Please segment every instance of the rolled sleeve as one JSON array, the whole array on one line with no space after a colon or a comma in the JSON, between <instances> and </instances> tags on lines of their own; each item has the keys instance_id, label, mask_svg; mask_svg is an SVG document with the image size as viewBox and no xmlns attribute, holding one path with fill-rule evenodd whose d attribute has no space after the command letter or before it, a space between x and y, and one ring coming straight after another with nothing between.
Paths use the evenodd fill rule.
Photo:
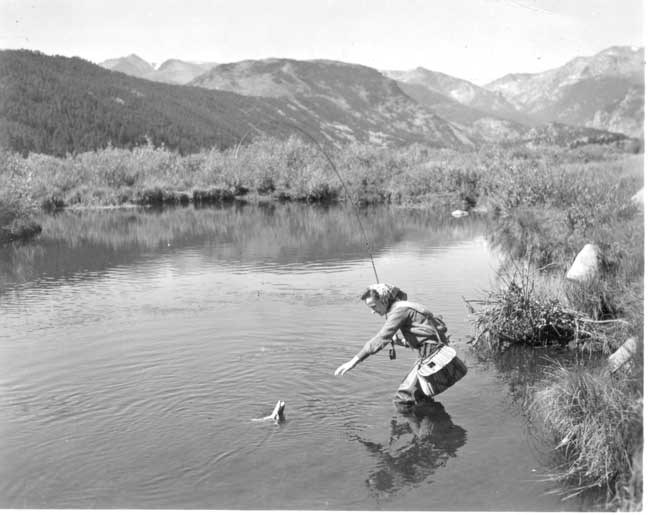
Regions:
<instances>
[{"instance_id":1,"label":"rolled sleeve","mask_svg":"<svg viewBox=\"0 0 650 515\"><path fill-rule=\"evenodd\" d=\"M366 343L356 357L361 361L365 359L369 356L376 353L390 343L393 337L400 328L404 321L407 315L407 309L396 307L388 312L386 320L382 327L376 335Z\"/></svg>"}]
</instances>

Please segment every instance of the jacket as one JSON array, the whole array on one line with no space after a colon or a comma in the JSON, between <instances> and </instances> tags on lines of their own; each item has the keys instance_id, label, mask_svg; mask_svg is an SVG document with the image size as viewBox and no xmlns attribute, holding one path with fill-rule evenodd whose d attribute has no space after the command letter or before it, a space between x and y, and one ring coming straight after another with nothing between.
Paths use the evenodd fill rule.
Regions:
<instances>
[{"instance_id":1,"label":"jacket","mask_svg":"<svg viewBox=\"0 0 650 515\"><path fill-rule=\"evenodd\" d=\"M390 307L387 313L387 318L384 324L377 334L365 344L356 357L361 361L390 344L399 329L401 331L407 346L417 350L421 357L426 357L436 351L447 343L446 329L442 321L434 316L423 304L407 301L395 301ZM398 340L393 343L400 343Z\"/></svg>"}]
</instances>

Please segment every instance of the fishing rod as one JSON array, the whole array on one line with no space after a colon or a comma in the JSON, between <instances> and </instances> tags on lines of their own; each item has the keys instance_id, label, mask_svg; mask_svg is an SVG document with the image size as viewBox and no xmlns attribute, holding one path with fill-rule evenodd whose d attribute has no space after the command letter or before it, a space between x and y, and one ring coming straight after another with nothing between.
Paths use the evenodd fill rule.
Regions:
<instances>
[{"instance_id":1,"label":"fishing rod","mask_svg":"<svg viewBox=\"0 0 650 515\"><path fill-rule=\"evenodd\" d=\"M303 129L293 124L286 124L297 130L306 136L315 144L319 151L323 154L343 186L346 196L353 207L354 212L365 242L370 259L376 281L378 283L380 282L378 276L371 250L368 238L361 220L358 208L355 206L348 189L341 175L335 165L333 161L327 153L313 136ZM396 359L396 353L394 343L395 342L391 341L391 347L389 350L389 359L393 360ZM383 317L387 318L386 313Z\"/></svg>"},{"instance_id":2,"label":"fishing rod","mask_svg":"<svg viewBox=\"0 0 650 515\"><path fill-rule=\"evenodd\" d=\"M318 150L322 153L338 178L342 185L346 196L352 207L364 240L371 263L376 281L378 284L380 282L378 276L370 246L368 237L363 225L357 206L354 203L346 184L331 158L317 140L305 130L298 126L293 124L287 123L287 125L299 131L313 142Z\"/></svg>"},{"instance_id":3,"label":"fishing rod","mask_svg":"<svg viewBox=\"0 0 650 515\"><path fill-rule=\"evenodd\" d=\"M237 159L239 151L245 139L245 138L254 130L251 128L241 137L235 149L234 158Z\"/></svg>"},{"instance_id":4,"label":"fishing rod","mask_svg":"<svg viewBox=\"0 0 650 515\"><path fill-rule=\"evenodd\" d=\"M359 211L353 200L348 188L343 178L330 156L320 144L317 139L304 129L292 123L283 122L283 124L299 132L308 138L325 157L330 166L339 180L344 190L346 197L352 206L357 221L364 240L371 263L376 282L380 283L378 276L368 237L362 222ZM391 340L391 349L389 349L389 359L393 360L397 358L394 344ZM240 144L248 133L248 132L241 138ZM383 316L387 319L387 314Z\"/></svg>"}]
</instances>

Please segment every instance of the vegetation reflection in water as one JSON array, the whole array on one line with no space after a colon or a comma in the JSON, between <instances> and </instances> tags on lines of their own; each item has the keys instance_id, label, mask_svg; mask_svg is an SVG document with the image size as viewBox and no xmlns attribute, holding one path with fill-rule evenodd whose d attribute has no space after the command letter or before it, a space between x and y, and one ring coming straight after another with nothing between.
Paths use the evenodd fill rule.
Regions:
<instances>
[{"instance_id":1,"label":"vegetation reflection in water","mask_svg":"<svg viewBox=\"0 0 650 515\"><path fill-rule=\"evenodd\" d=\"M162 210L135 209L66 211L42 219L43 235L30 244L0 247L0 281L6 285L28 282L40 277L57 278L80 272L101 272L111 267L126 265L154 252L160 255L180 249L200 245L207 256L219 260L260 265L260 261L279 269L290 263L314 264L334 259L355 261L368 259L368 252L362 235L349 206L320 207L296 204L234 204L219 208L196 209L191 207ZM362 219L373 252L380 252L384 248L416 235L425 243L436 244L470 239L484 234L485 224L477 218L452 219L447 210L413 210L376 207L363 210Z\"/></svg>"}]
</instances>

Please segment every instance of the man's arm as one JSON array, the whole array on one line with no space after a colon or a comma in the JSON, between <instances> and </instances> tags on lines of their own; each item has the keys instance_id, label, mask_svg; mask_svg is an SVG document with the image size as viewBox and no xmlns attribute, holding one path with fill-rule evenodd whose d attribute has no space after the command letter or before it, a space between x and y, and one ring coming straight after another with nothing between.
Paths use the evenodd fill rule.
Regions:
<instances>
[{"instance_id":1,"label":"man's arm","mask_svg":"<svg viewBox=\"0 0 650 515\"><path fill-rule=\"evenodd\" d=\"M390 311L386 320L379 332L370 340L362 348L353 358L336 369L335 375L341 375L345 373L372 354L374 354L390 343L393 337L399 329L406 316L406 309L402 308L395 308Z\"/></svg>"}]
</instances>

